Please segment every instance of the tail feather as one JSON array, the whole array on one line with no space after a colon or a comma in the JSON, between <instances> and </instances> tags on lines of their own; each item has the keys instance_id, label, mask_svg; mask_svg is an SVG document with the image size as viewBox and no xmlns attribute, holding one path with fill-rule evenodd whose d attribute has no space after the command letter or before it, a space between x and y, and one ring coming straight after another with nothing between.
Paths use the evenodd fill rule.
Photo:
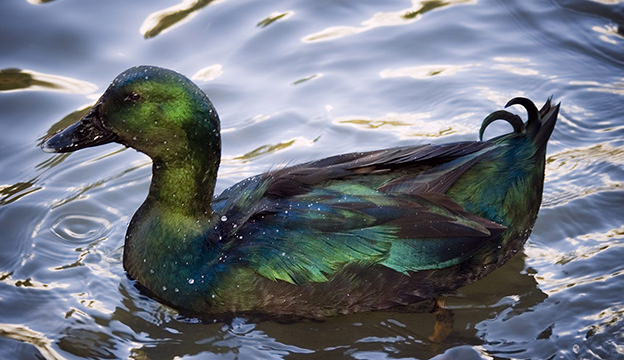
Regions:
<instances>
[{"instance_id":1,"label":"tail feather","mask_svg":"<svg viewBox=\"0 0 624 360\"><path fill-rule=\"evenodd\" d=\"M531 100L523 97L516 97L510 100L505 106L506 107L513 105L521 105L526 109L528 116L528 121L524 124L518 116L505 110L501 110L494 112L486 117L482 124L479 134L481 141L485 128L492 122L499 119L508 121L513 127L515 133L525 133L527 137L533 140L533 142L538 149L537 153L541 153L545 148L554 128L557 119L560 103L556 105L552 106L552 95L539 110Z\"/></svg>"},{"instance_id":2,"label":"tail feather","mask_svg":"<svg viewBox=\"0 0 624 360\"><path fill-rule=\"evenodd\" d=\"M533 139L534 143L538 148L541 151L545 150L546 145L554 129L558 115L560 103L555 105L551 105L551 99L550 97L541 109L539 113L540 121L540 126L534 134L531 134Z\"/></svg>"}]
</instances>

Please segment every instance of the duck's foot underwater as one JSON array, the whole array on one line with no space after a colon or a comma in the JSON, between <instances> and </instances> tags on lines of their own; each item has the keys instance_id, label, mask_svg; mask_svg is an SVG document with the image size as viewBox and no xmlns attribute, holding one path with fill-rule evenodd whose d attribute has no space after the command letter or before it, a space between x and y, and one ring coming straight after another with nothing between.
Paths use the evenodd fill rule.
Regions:
<instances>
[{"instance_id":1,"label":"duck's foot underwater","mask_svg":"<svg viewBox=\"0 0 624 360\"><path fill-rule=\"evenodd\" d=\"M403 306L392 308L391 311L405 313L429 313L433 315L434 319L433 330L431 334L427 337L430 342L435 345L443 343L448 337L452 333L454 320L454 314L451 309L446 308L446 298L441 297L439 298L430 298L411 304Z\"/></svg>"},{"instance_id":2,"label":"duck's foot underwater","mask_svg":"<svg viewBox=\"0 0 624 360\"><path fill-rule=\"evenodd\" d=\"M434 317L434 327L433 332L428 338L431 342L435 344L439 344L445 341L451 333L453 329L454 315L452 311L446 308L445 309L446 301L443 297L435 300L435 307L432 313Z\"/></svg>"}]
</instances>

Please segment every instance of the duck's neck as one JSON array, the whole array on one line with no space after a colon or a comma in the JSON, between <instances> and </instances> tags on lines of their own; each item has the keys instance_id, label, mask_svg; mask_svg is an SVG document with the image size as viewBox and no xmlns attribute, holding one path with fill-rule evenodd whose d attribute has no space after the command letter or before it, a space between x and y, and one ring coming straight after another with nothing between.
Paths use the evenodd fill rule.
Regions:
<instances>
[{"instance_id":1,"label":"duck's neck","mask_svg":"<svg viewBox=\"0 0 624 360\"><path fill-rule=\"evenodd\" d=\"M175 302L176 297L187 295L201 290L199 278L203 275L199 273L209 260L211 250L207 238L216 221L211 206L220 153L207 151L192 154L177 154L174 160L168 161L157 157L153 158L153 174L148 197L133 217L127 231L124 252L124 266L130 277L135 279L159 298L171 303Z\"/></svg>"},{"instance_id":2,"label":"duck's neck","mask_svg":"<svg viewBox=\"0 0 624 360\"><path fill-rule=\"evenodd\" d=\"M166 162L158 158L153 159L152 179L149 192L148 199L155 206L167 213L180 215L202 221L209 219L212 215L212 201L218 166L218 153L216 159L205 159L194 157L185 157L180 160Z\"/></svg>"}]
</instances>

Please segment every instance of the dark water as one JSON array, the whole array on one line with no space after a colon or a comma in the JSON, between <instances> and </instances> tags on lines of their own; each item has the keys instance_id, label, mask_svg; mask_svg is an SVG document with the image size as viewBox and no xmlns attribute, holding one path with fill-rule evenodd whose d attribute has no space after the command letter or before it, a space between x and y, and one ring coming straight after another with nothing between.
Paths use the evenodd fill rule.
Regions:
<instances>
[{"instance_id":1,"label":"dark water","mask_svg":"<svg viewBox=\"0 0 624 360\"><path fill-rule=\"evenodd\" d=\"M264 359L624 359L624 3L618 0L495 1L226 0L164 1L5 0L0 3L0 351L0 357L9 358ZM150 171L149 158L114 144L66 155L43 154L37 145L53 124L70 115L59 127L77 117L73 112L91 104L119 71L139 63L170 67L192 77L212 99L222 118L224 157L217 190L274 166L298 162L344 152L400 145L475 139L482 118L514 96L528 96L541 104L550 95L563 104L560 118L549 145L544 200L539 219L523 253L481 281L445 298L454 315L453 332L440 344L428 340L434 325L432 314L379 312L289 324L238 318L228 323L199 323L138 293L121 268L123 238L128 221L147 193Z\"/></svg>"}]
</instances>

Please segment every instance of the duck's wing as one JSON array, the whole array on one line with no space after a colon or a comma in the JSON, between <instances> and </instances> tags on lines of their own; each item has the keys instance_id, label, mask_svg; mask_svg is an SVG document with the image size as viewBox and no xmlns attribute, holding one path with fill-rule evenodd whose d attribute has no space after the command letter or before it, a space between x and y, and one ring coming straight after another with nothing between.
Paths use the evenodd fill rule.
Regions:
<instances>
[{"instance_id":1,"label":"duck's wing","mask_svg":"<svg viewBox=\"0 0 624 360\"><path fill-rule=\"evenodd\" d=\"M326 281L344 266L354 263L365 265L382 265L407 274L411 271L442 268L459 263L467 258L504 230L504 226L467 212L452 199L442 193L472 164L488 154L488 150L484 143L462 143L456 144L393 149L368 153L343 155L285 169L247 180L225 192L215 204L223 204L223 199L228 198L229 208L221 210L231 214L230 220L223 224L224 237L230 240L223 246L231 258L240 259L260 274L270 279L278 279L297 284Z\"/></svg>"},{"instance_id":2,"label":"duck's wing","mask_svg":"<svg viewBox=\"0 0 624 360\"><path fill-rule=\"evenodd\" d=\"M328 189L317 189L311 193L286 200L276 202L257 213L236 231L235 240L230 241L231 258L243 259L252 268L265 277L298 284L325 281L344 266L353 263L364 265L379 264L407 274L411 271L442 268L456 264L463 261L504 230L504 226L466 212L450 198L442 194L430 193L408 196L397 196L381 193L375 194L349 195Z\"/></svg>"},{"instance_id":3,"label":"duck's wing","mask_svg":"<svg viewBox=\"0 0 624 360\"><path fill-rule=\"evenodd\" d=\"M446 144L400 147L374 151L339 155L271 172L265 176L271 179L266 190L266 195L281 198L304 193L313 187L331 180L339 180L366 183L373 187L376 181L383 181L378 185L380 191L391 193L404 192L410 193L419 192L444 192L467 169L491 150L492 144L487 142L458 142ZM400 186L410 183L412 187Z\"/></svg>"}]
</instances>

